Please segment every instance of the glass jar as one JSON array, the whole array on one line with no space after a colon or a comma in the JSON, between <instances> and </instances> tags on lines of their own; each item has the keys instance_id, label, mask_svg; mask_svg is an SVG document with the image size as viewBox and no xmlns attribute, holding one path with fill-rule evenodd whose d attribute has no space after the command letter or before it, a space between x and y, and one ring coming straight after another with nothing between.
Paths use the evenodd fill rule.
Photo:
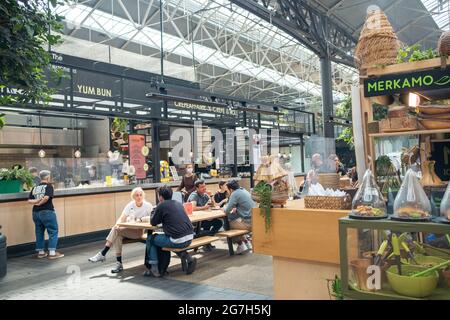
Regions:
<instances>
[{"instance_id":1,"label":"glass jar","mask_svg":"<svg viewBox=\"0 0 450 320\"><path fill-rule=\"evenodd\" d=\"M417 177L416 173L410 168L406 173L404 180L396 197L394 203L394 214L392 218L396 220L417 221L430 220L431 216L431 203Z\"/></svg>"},{"instance_id":2,"label":"glass jar","mask_svg":"<svg viewBox=\"0 0 450 320\"><path fill-rule=\"evenodd\" d=\"M450 181L443 197L440 205L440 209L441 217L450 221Z\"/></svg>"},{"instance_id":3,"label":"glass jar","mask_svg":"<svg viewBox=\"0 0 450 320\"><path fill-rule=\"evenodd\" d=\"M353 200L352 205L352 212L350 217L354 218L367 219L382 219L387 217L386 202L370 170L366 170L360 186Z\"/></svg>"}]
</instances>

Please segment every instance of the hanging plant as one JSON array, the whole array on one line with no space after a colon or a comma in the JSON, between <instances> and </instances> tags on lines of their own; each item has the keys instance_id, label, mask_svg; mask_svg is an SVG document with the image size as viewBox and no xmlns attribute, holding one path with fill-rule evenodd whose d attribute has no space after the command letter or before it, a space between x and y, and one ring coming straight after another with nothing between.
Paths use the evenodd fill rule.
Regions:
<instances>
[{"instance_id":1,"label":"hanging plant","mask_svg":"<svg viewBox=\"0 0 450 320\"><path fill-rule=\"evenodd\" d=\"M111 127L111 131L114 132L123 132L125 131L128 124L128 120L115 117L112 122Z\"/></svg>"},{"instance_id":2,"label":"hanging plant","mask_svg":"<svg viewBox=\"0 0 450 320\"><path fill-rule=\"evenodd\" d=\"M272 194L272 186L264 181L261 181L254 187L253 192L258 196L260 205L259 204L260 212L261 216L263 216L265 220L265 228L266 234L270 230L271 222L271 216Z\"/></svg>"}]
</instances>

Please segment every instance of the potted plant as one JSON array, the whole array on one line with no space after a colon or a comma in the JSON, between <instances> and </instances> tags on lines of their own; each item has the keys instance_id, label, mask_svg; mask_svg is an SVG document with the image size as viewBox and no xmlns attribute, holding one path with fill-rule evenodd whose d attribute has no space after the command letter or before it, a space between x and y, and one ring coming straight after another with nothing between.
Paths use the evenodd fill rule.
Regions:
<instances>
[{"instance_id":1,"label":"potted plant","mask_svg":"<svg viewBox=\"0 0 450 320\"><path fill-rule=\"evenodd\" d=\"M33 185L33 178L30 172L26 169L20 166L13 166L12 169L8 169L4 168L0 169L0 193L14 193L23 191L23 185L25 184L27 188L31 188Z\"/></svg>"}]
</instances>

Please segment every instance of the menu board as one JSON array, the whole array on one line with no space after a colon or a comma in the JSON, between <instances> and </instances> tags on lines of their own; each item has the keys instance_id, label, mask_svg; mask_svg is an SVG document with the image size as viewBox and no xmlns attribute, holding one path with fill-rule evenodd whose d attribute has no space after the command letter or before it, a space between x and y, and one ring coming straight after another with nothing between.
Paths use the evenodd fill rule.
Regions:
<instances>
[{"instance_id":1,"label":"menu board","mask_svg":"<svg viewBox=\"0 0 450 320\"><path fill-rule=\"evenodd\" d=\"M142 150L145 145L145 135L131 134L129 136L129 147L130 165L134 166L136 179L146 179L146 171L144 170L144 166L146 163L145 155L144 157Z\"/></svg>"}]
</instances>

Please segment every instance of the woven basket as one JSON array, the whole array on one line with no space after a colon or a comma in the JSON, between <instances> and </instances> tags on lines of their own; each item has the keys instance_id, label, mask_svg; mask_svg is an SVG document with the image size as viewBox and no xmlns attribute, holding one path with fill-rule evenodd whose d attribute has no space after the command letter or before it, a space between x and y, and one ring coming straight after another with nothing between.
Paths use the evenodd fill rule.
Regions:
<instances>
[{"instance_id":1,"label":"woven basket","mask_svg":"<svg viewBox=\"0 0 450 320\"><path fill-rule=\"evenodd\" d=\"M394 31L385 14L380 10L370 11L360 35L358 43L355 50L356 63L361 69L365 69L379 65L386 65L395 64L397 59L397 55L400 47L400 43Z\"/></svg>"},{"instance_id":2,"label":"woven basket","mask_svg":"<svg viewBox=\"0 0 450 320\"><path fill-rule=\"evenodd\" d=\"M341 197L317 196L307 196L304 198L305 202L305 207L311 209L318 209L339 210L351 210L351 199L349 196Z\"/></svg>"},{"instance_id":3,"label":"woven basket","mask_svg":"<svg viewBox=\"0 0 450 320\"><path fill-rule=\"evenodd\" d=\"M447 32L443 32L439 40L438 45L438 51L442 56L450 55L450 31L445 31Z\"/></svg>"},{"instance_id":4,"label":"woven basket","mask_svg":"<svg viewBox=\"0 0 450 320\"><path fill-rule=\"evenodd\" d=\"M289 198L287 190L286 192L272 192L271 202L274 204L285 204ZM256 193L252 192L251 195L252 199L256 202L258 203L260 202L260 198L259 197Z\"/></svg>"},{"instance_id":5,"label":"woven basket","mask_svg":"<svg viewBox=\"0 0 450 320\"><path fill-rule=\"evenodd\" d=\"M318 181L324 188L339 189L340 187L340 178L339 174L335 173L320 173L318 176Z\"/></svg>"}]
</instances>

